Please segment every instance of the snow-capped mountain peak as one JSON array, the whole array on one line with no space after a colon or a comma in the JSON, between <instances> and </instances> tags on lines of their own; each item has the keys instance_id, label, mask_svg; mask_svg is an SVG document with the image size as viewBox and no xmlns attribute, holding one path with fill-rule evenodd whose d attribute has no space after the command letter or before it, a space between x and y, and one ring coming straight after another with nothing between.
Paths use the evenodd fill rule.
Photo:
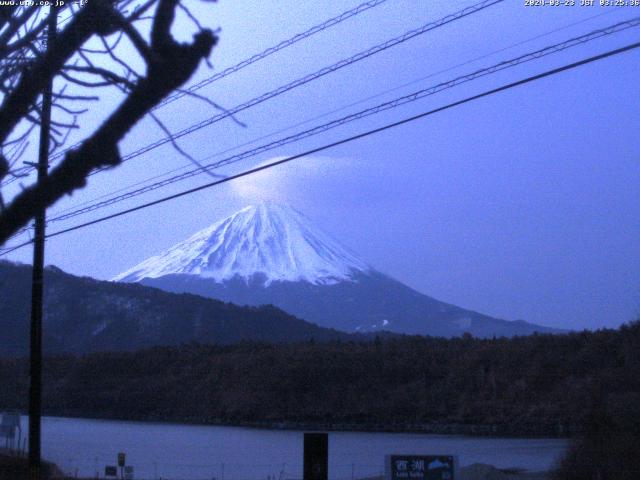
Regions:
<instances>
[{"instance_id":1,"label":"snow-capped mountain peak","mask_svg":"<svg viewBox=\"0 0 640 480\"><path fill-rule=\"evenodd\" d=\"M174 274L188 274L223 282L237 276L247 280L257 275L264 279L265 285L278 281L306 281L313 284L331 284L352 279L355 273L369 271L370 267L331 237L314 226L311 221L290 206L267 202L247 207L201 231L156 256L150 258L117 276L112 280L132 282Z\"/></svg>"}]
</instances>

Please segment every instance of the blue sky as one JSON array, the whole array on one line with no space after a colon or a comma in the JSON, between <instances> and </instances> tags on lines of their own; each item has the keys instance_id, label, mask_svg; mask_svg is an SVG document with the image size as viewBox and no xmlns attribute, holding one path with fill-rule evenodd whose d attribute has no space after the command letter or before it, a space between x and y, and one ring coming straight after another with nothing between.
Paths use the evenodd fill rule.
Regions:
<instances>
[{"instance_id":1,"label":"blue sky","mask_svg":"<svg viewBox=\"0 0 640 480\"><path fill-rule=\"evenodd\" d=\"M614 327L640 316L640 134L640 97L636 91L640 53L635 51L474 102L275 169L48 241L46 261L72 273L107 279L244 206L267 198L290 203L380 270L435 298L499 317L568 328ZM524 7L524 0L509 0L409 41L239 114L244 129L228 119L183 138L179 144L198 160L226 151L240 152L239 145L303 122L309 122L251 145L256 145L540 48L640 15L640 7ZM389 1L213 84L200 91L225 107L231 107L395 36L475 3L467 1ZM216 72L356 5L358 1L226 1L192 4L204 24L220 28L220 42L211 59ZM451 89L428 98L244 161L221 172L226 174L340 139L530 75L637 41L639 27ZM114 171L92 176L88 187L50 209L49 215L189 163L168 145L135 159ZM212 107L188 97L159 110L158 114L174 132L217 113ZM209 181L202 175L133 200L49 227L53 231ZM121 144L124 154L163 135L152 121L144 120ZM83 117L81 135L90 132L117 98L107 93L102 104ZM187 39L194 29L181 20L174 29L176 35ZM11 260L30 262L29 248L12 254ZM213 71L203 66L192 81L208 77Z\"/></svg>"}]
</instances>

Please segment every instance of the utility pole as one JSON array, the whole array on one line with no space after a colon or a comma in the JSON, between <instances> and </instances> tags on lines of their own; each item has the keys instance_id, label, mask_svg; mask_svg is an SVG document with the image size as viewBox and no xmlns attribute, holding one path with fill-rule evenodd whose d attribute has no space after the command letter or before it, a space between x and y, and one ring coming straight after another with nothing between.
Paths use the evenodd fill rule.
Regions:
<instances>
[{"instance_id":1,"label":"utility pole","mask_svg":"<svg viewBox=\"0 0 640 480\"><path fill-rule=\"evenodd\" d=\"M42 389L42 329L43 307L43 284L46 208L42 208L35 216L32 282L31 326L30 337L30 379L29 402L29 470L31 480L41 480L41 411ZM38 162L37 167L37 182L42 183L48 174L48 163L50 136L53 80L51 79L43 90ZM55 40L57 25L57 9L52 5L49 11L47 38L47 50Z\"/></svg>"}]
</instances>

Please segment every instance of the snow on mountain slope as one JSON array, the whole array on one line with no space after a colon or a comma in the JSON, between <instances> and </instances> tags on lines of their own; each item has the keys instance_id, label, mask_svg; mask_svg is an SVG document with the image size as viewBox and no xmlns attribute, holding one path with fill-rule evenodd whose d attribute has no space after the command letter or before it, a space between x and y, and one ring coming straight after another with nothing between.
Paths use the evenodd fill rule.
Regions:
<instances>
[{"instance_id":1,"label":"snow on mountain slope","mask_svg":"<svg viewBox=\"0 0 640 480\"><path fill-rule=\"evenodd\" d=\"M522 335L550 330L533 324L501 320L437 300L414 290L398 281L373 269L326 234L320 231L305 217L290 207L271 203L246 208L183 241L157 256L151 258L114 278L119 281L136 282L173 293L187 293L213 298L238 305L258 306L271 304L298 318L326 327L346 332L367 332L383 330L400 333L451 337L467 332L482 337Z\"/></svg>"},{"instance_id":2,"label":"snow on mountain slope","mask_svg":"<svg viewBox=\"0 0 640 480\"><path fill-rule=\"evenodd\" d=\"M189 274L222 282L238 277L248 280L258 274L265 277L265 286L275 281L305 281L317 285L328 285L352 279L356 272L367 272L372 270L367 264L316 227L305 216L288 206L268 202L254 206L249 206L197 233L188 239L116 276L114 281L136 282L146 278L156 278L173 274Z\"/></svg>"}]
</instances>

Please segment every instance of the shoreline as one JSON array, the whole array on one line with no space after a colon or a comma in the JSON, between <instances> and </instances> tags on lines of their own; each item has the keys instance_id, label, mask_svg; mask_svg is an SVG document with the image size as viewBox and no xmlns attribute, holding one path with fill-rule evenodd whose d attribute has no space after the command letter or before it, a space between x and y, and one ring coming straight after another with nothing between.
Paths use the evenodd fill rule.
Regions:
<instances>
[{"instance_id":1,"label":"shoreline","mask_svg":"<svg viewBox=\"0 0 640 480\"><path fill-rule=\"evenodd\" d=\"M478 463L474 463L460 468L460 480L548 480L552 477L553 471L530 471L518 469L502 468L498 468L490 464ZM27 463L27 458L16 454L8 450L0 449L0 478L26 478L28 472ZM89 476L79 477L73 474L64 472L55 462L43 458L42 465L45 473L44 478L68 479L75 478L80 480L94 478ZM384 476L374 476L372 477L361 477L360 480L384 480Z\"/></svg>"},{"instance_id":2,"label":"shoreline","mask_svg":"<svg viewBox=\"0 0 640 480\"><path fill-rule=\"evenodd\" d=\"M161 418L151 417L143 418L123 417L67 412L43 412L43 417L78 419L106 421L200 426L247 428L261 430L310 431L380 433L414 434L458 436L498 438L555 439L570 440L579 436L582 432L576 428L565 428L563 436L553 431L547 426L539 426L528 429L513 429L504 425L482 424L431 423L427 424L364 424L355 423L302 421L296 422L287 420L277 421L226 421L219 419L177 418ZM20 412L20 416L28 416L26 412Z\"/></svg>"},{"instance_id":3,"label":"shoreline","mask_svg":"<svg viewBox=\"0 0 640 480\"><path fill-rule=\"evenodd\" d=\"M459 472L461 480L549 480L552 476L552 471L529 471L517 469L510 469L498 468L493 465L482 463L474 463L460 468ZM26 478L28 470L26 457L18 456L6 450L0 449L0 478L10 478L21 477ZM43 459L42 466L45 474L42 478L47 478L63 480L72 478L80 480L88 480L95 477L78 477L77 475L63 472L57 464L49 460ZM359 480L384 480L384 476L374 476L372 477L363 477Z\"/></svg>"}]
</instances>

